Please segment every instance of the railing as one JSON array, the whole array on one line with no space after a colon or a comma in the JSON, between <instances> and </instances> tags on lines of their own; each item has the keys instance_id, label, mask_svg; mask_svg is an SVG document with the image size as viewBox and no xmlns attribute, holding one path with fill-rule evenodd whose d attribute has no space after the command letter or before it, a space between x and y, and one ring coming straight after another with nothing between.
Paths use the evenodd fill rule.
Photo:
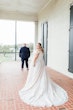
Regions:
<instances>
[{"instance_id":1,"label":"railing","mask_svg":"<svg viewBox=\"0 0 73 110\"><path fill-rule=\"evenodd\" d=\"M16 55L15 52L0 52L0 62L9 61L14 61L15 59L15 54L16 56L16 60L20 60L19 56L19 52L16 52Z\"/></svg>"},{"instance_id":2,"label":"railing","mask_svg":"<svg viewBox=\"0 0 73 110\"><path fill-rule=\"evenodd\" d=\"M14 60L19 61L21 60L19 56L19 52L0 52L0 62L12 61L16 61ZM32 54L33 50L32 52L31 50L31 56Z\"/></svg>"}]
</instances>

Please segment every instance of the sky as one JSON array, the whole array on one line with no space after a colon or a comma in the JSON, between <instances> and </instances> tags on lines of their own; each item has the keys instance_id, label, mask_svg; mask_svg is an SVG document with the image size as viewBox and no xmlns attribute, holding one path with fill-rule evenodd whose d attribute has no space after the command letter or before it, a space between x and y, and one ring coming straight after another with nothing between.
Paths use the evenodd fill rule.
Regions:
<instances>
[{"instance_id":1,"label":"sky","mask_svg":"<svg viewBox=\"0 0 73 110\"><path fill-rule=\"evenodd\" d=\"M35 30L35 26L34 22L27 22L17 21L17 32L16 30L17 36L17 44L30 43L34 43ZM7 20L0 20L0 45L11 45L15 44L15 21Z\"/></svg>"}]
</instances>

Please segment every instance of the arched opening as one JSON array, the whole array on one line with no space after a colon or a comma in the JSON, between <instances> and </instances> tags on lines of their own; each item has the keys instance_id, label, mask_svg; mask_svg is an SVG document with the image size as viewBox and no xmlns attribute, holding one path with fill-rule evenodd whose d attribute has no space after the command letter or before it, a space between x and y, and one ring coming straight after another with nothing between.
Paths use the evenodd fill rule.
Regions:
<instances>
[{"instance_id":1,"label":"arched opening","mask_svg":"<svg viewBox=\"0 0 73 110\"><path fill-rule=\"evenodd\" d=\"M34 45L35 28L35 23L33 22L15 21L16 20L0 20L0 62L9 61L20 60L19 57L19 50L21 46L23 46L24 43L27 43L27 45L30 49L31 53L33 51Z\"/></svg>"}]
</instances>

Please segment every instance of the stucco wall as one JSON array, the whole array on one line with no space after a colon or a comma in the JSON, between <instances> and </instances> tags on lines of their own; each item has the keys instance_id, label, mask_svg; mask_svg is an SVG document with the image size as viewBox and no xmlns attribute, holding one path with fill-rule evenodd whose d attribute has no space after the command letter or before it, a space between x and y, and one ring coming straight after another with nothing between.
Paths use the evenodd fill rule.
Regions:
<instances>
[{"instance_id":1,"label":"stucco wall","mask_svg":"<svg viewBox=\"0 0 73 110\"><path fill-rule=\"evenodd\" d=\"M38 34L39 38L38 41L41 41L41 23L46 22L44 21L48 21L48 66L58 71L71 77L73 77L73 74L69 72L68 71L68 70L69 52L68 54L69 46L69 34L70 18L70 5L72 2L72 0L51 0L53 1L49 4L48 5L47 7L40 12L38 16L39 16L39 27L38 32L39 30L39 36Z\"/></svg>"}]
</instances>

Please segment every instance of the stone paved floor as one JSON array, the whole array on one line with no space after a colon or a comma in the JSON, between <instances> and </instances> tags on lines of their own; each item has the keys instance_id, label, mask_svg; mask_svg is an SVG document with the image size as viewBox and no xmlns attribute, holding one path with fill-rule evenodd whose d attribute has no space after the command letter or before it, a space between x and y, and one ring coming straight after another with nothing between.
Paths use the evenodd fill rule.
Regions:
<instances>
[{"instance_id":1,"label":"stone paved floor","mask_svg":"<svg viewBox=\"0 0 73 110\"><path fill-rule=\"evenodd\" d=\"M45 108L39 107L33 107L22 102L18 94L18 91L24 86L27 76L28 73L26 69L25 69L22 71L21 72L20 63L18 62L4 62L6 63L1 63L0 66L0 110L73 110L73 79L69 78L70 77L64 76L64 75L57 72L49 68L46 68L49 75L51 76L52 80L53 80L65 89L68 93L69 97L69 101L63 105L62 106L52 107L47 107L49 108L43 107Z\"/></svg>"}]
</instances>

